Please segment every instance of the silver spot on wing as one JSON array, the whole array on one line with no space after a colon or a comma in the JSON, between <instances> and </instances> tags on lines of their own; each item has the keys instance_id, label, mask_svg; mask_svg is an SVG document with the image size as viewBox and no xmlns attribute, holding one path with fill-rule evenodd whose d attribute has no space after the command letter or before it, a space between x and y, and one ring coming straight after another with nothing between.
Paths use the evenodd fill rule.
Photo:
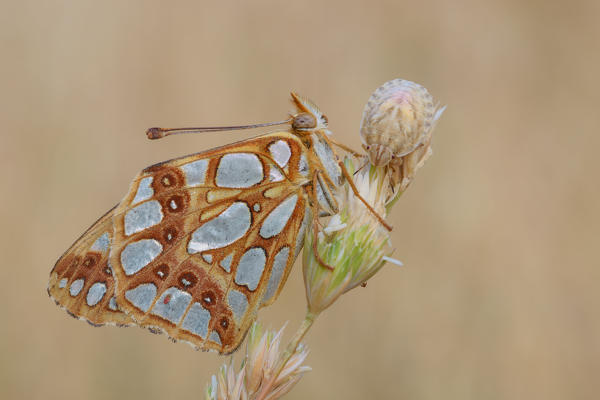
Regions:
<instances>
[{"instance_id":1,"label":"silver spot on wing","mask_svg":"<svg viewBox=\"0 0 600 400\"><path fill-rule=\"evenodd\" d=\"M275 162L282 168L286 166L291 156L291 150L287 142L283 140L279 140L270 144L268 147L270 153Z\"/></svg>"},{"instance_id":2,"label":"silver spot on wing","mask_svg":"<svg viewBox=\"0 0 600 400\"><path fill-rule=\"evenodd\" d=\"M110 244L109 236L108 232L103 233L92 245L90 250L95 251L103 252L107 250Z\"/></svg>"},{"instance_id":3,"label":"silver spot on wing","mask_svg":"<svg viewBox=\"0 0 600 400\"><path fill-rule=\"evenodd\" d=\"M297 257L304 244L306 230L309 224L312 217L312 213L310 207L307 205L305 208L305 213L299 230L297 235L295 248L294 257Z\"/></svg>"},{"instance_id":4,"label":"silver spot on wing","mask_svg":"<svg viewBox=\"0 0 600 400\"><path fill-rule=\"evenodd\" d=\"M269 181L272 182L276 182L283 181L284 179L284 175L277 169L273 167L271 169L270 167L269 177Z\"/></svg>"},{"instance_id":5,"label":"silver spot on wing","mask_svg":"<svg viewBox=\"0 0 600 400\"><path fill-rule=\"evenodd\" d=\"M309 174L310 170L306 157L304 153L302 153L301 156L299 163L299 173L303 176L307 177Z\"/></svg>"},{"instance_id":6,"label":"silver spot on wing","mask_svg":"<svg viewBox=\"0 0 600 400\"><path fill-rule=\"evenodd\" d=\"M266 239L274 236L280 233L286 225L294 210L299 196L295 194L286 199L270 212L263 222L259 232L260 236Z\"/></svg>"},{"instance_id":7,"label":"silver spot on wing","mask_svg":"<svg viewBox=\"0 0 600 400\"><path fill-rule=\"evenodd\" d=\"M273 265L271 273L265 294L263 299L263 303L268 302L275 293L279 285L289 257L290 248L286 246L281 248L274 258Z\"/></svg>"},{"instance_id":8,"label":"silver spot on wing","mask_svg":"<svg viewBox=\"0 0 600 400\"><path fill-rule=\"evenodd\" d=\"M247 309L248 305L248 301L246 295L239 291L231 289L228 294L227 301L230 307L233 312L235 319L238 323L243 317Z\"/></svg>"},{"instance_id":9,"label":"silver spot on wing","mask_svg":"<svg viewBox=\"0 0 600 400\"><path fill-rule=\"evenodd\" d=\"M100 302L105 294L107 289L105 284L101 282L97 282L92 285L88 291L86 298L86 303L87 301L88 306L93 306Z\"/></svg>"},{"instance_id":10,"label":"silver spot on wing","mask_svg":"<svg viewBox=\"0 0 600 400\"><path fill-rule=\"evenodd\" d=\"M327 173L334 183L337 186L341 184L341 170L338 164L338 162L332 150L326 142L322 141L318 135L314 134L311 136L315 153L323 165Z\"/></svg>"},{"instance_id":11,"label":"silver spot on wing","mask_svg":"<svg viewBox=\"0 0 600 400\"><path fill-rule=\"evenodd\" d=\"M136 204L145 200L149 199L153 196L154 192L151 186L152 180L153 182L153 177L147 177L140 180L136 194L131 204L132 205Z\"/></svg>"},{"instance_id":12,"label":"silver spot on wing","mask_svg":"<svg viewBox=\"0 0 600 400\"><path fill-rule=\"evenodd\" d=\"M69 291L71 296L77 296L81 291L84 285L84 279L78 279L74 281L71 284Z\"/></svg>"},{"instance_id":13,"label":"silver spot on wing","mask_svg":"<svg viewBox=\"0 0 600 400\"><path fill-rule=\"evenodd\" d=\"M246 153L235 153L233 154L227 154L222 157L217 168L216 181L217 186L231 188L248 188L262 181L264 177L263 168L262 164L258 157L254 154Z\"/></svg>"},{"instance_id":14,"label":"silver spot on wing","mask_svg":"<svg viewBox=\"0 0 600 400\"><path fill-rule=\"evenodd\" d=\"M266 262L266 255L265 250L260 247L255 247L246 251L241 258L238 264L235 278L235 282L240 286L245 285L252 291L256 290L257 287L262 275Z\"/></svg>"},{"instance_id":15,"label":"silver spot on wing","mask_svg":"<svg viewBox=\"0 0 600 400\"><path fill-rule=\"evenodd\" d=\"M175 324L178 324L191 300L192 296L188 293L180 290L175 287L171 287L164 291L158 301L154 305L151 313L161 317Z\"/></svg>"},{"instance_id":16,"label":"silver spot on wing","mask_svg":"<svg viewBox=\"0 0 600 400\"><path fill-rule=\"evenodd\" d=\"M231 264L233 256L233 254L231 253L222 260L219 264L226 272L231 272Z\"/></svg>"},{"instance_id":17,"label":"silver spot on wing","mask_svg":"<svg viewBox=\"0 0 600 400\"><path fill-rule=\"evenodd\" d=\"M118 310L118 307L116 302L116 298L114 296L109 300L109 304L108 305L110 309L114 311Z\"/></svg>"},{"instance_id":18,"label":"silver spot on wing","mask_svg":"<svg viewBox=\"0 0 600 400\"><path fill-rule=\"evenodd\" d=\"M213 330L210 335L209 339L214 342L218 344L218 345L222 345L219 334L215 331Z\"/></svg>"},{"instance_id":19,"label":"silver spot on wing","mask_svg":"<svg viewBox=\"0 0 600 400\"><path fill-rule=\"evenodd\" d=\"M161 221L163 217L162 208L160 204L157 200L153 200L141 204L133 208L126 213L124 219L124 228L126 236L139 232L157 224Z\"/></svg>"},{"instance_id":20,"label":"silver spot on wing","mask_svg":"<svg viewBox=\"0 0 600 400\"><path fill-rule=\"evenodd\" d=\"M157 241L153 239L145 239L128 244L121 253L121 263L126 275L130 275L135 274L155 259L162 251L162 245Z\"/></svg>"},{"instance_id":21,"label":"silver spot on wing","mask_svg":"<svg viewBox=\"0 0 600 400\"><path fill-rule=\"evenodd\" d=\"M206 222L194 231L188 244L188 253L192 254L208 250L222 248L234 242L244 236L250 227L251 221L251 215L250 210L247 204L243 202L235 202L217 217Z\"/></svg>"},{"instance_id":22,"label":"silver spot on wing","mask_svg":"<svg viewBox=\"0 0 600 400\"><path fill-rule=\"evenodd\" d=\"M187 185L191 187L196 186L203 185L205 182L208 165L208 160L204 159L184 164L181 168L185 175Z\"/></svg>"},{"instance_id":23,"label":"silver spot on wing","mask_svg":"<svg viewBox=\"0 0 600 400\"><path fill-rule=\"evenodd\" d=\"M200 303L195 302L190 308L181 326L181 328L199 336L203 339L205 339L207 335L208 331L208 327L211 317L210 312L203 308Z\"/></svg>"},{"instance_id":24,"label":"silver spot on wing","mask_svg":"<svg viewBox=\"0 0 600 400\"><path fill-rule=\"evenodd\" d=\"M129 301L136 307L141 310L147 312L156 296L157 290L156 286L151 283L146 283L140 285L133 289L126 291L125 298Z\"/></svg>"}]
</instances>

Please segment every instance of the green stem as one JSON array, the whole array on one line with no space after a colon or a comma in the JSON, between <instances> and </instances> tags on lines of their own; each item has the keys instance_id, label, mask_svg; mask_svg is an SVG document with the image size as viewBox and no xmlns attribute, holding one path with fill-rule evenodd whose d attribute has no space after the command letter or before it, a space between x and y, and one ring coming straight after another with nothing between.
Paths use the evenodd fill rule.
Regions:
<instances>
[{"instance_id":1,"label":"green stem","mask_svg":"<svg viewBox=\"0 0 600 400\"><path fill-rule=\"evenodd\" d=\"M318 314L307 311L305 318L289 343L284 353L280 357L272 374L271 374L259 393L255 400L264 400L271 390L280 374L289 360L295 353L298 346L313 324Z\"/></svg>"}]
</instances>

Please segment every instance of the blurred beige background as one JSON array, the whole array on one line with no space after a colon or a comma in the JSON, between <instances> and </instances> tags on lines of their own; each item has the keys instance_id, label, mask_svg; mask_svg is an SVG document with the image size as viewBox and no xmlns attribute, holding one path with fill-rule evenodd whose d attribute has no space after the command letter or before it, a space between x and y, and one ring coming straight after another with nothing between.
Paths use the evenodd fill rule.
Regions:
<instances>
[{"instance_id":1,"label":"blurred beige background","mask_svg":"<svg viewBox=\"0 0 600 400\"><path fill-rule=\"evenodd\" d=\"M136 172L153 163L248 137L257 132L222 133L149 142L143 134L147 127L251 123L279 119L291 110L287 94L293 89L310 97L325 110L337 139L359 148L358 130L363 106L374 88L397 76L419 82L448 107L434 135L434 154L390 217L396 254L406 267L385 267L366 287L347 294L317 322L307 341L312 350L307 363L314 368L287 397L291 399L594 399L600 390L599 194L597 155L600 148L600 3L596 1L312 1L291 2L125 1L7 1L0 5L1 56L0 69L2 139L0 143L2 286L0 290L0 399L202 399L206 381L226 359L132 328L93 328L66 315L46 295L46 279L56 259L99 216L121 199ZM289 320L288 338L303 316L305 296L298 264L278 302L259 316L274 328Z\"/></svg>"}]
</instances>

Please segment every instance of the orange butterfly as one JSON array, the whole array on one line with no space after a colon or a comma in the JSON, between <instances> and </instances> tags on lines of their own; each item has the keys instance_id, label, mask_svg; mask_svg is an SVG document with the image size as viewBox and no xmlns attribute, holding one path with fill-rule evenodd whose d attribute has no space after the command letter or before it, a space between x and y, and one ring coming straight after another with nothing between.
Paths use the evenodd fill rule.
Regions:
<instances>
[{"instance_id":1,"label":"orange butterfly","mask_svg":"<svg viewBox=\"0 0 600 400\"><path fill-rule=\"evenodd\" d=\"M345 180L355 189L350 177L332 147L332 140L327 137L327 119L313 103L292 93L297 112L287 121L259 126L290 123L289 131L275 132L203 152L157 164L145 169L134 179L129 191L121 202L101 218L73 244L57 262L50 275L48 294L67 312L94 325L111 324L122 325L137 324L156 332L166 332L172 339L187 341L199 349L230 353L239 346L260 308L270 304L277 298L303 245L305 233L309 227L316 236L318 216L335 214L338 209L334 194ZM150 139L177 133L224 130L220 128L163 129L153 128L147 132Z\"/></svg>"}]
</instances>

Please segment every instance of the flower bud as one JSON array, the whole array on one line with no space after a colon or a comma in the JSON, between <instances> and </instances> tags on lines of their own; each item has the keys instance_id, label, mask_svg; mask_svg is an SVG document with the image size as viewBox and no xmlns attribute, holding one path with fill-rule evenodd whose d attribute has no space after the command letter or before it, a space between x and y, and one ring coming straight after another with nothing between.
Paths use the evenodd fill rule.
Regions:
<instances>
[{"instance_id":1,"label":"flower bud","mask_svg":"<svg viewBox=\"0 0 600 400\"><path fill-rule=\"evenodd\" d=\"M405 190L414 178L417 171L431 154L431 135L436 124L445 109L435 102L425 87L411 81L396 79L382 85L373 93L364 109L360 132L364 147L372 164L378 166L388 166L390 170L390 184L393 190L394 194L390 200L396 200L398 195Z\"/></svg>"}]
</instances>

